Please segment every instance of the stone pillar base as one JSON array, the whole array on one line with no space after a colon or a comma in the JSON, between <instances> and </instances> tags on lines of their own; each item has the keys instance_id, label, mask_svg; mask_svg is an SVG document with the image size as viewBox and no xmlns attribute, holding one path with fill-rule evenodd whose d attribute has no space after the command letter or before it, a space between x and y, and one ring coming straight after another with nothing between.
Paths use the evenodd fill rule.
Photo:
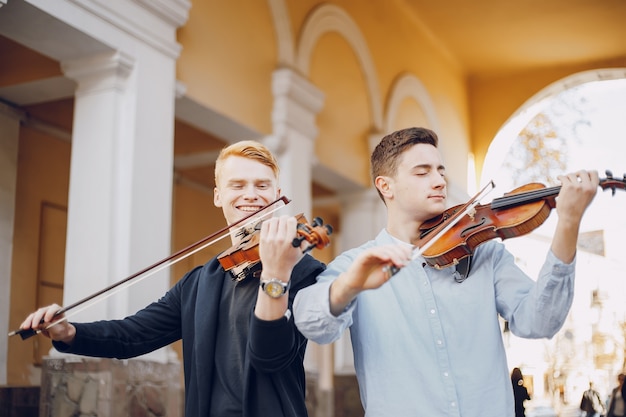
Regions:
<instances>
[{"instance_id":1,"label":"stone pillar base","mask_svg":"<svg viewBox=\"0 0 626 417\"><path fill-rule=\"evenodd\" d=\"M40 417L68 417L79 416L102 417L182 417L181 367L179 363L162 363L137 359L127 360L73 357L47 358L43 361L40 406Z\"/></svg>"},{"instance_id":2,"label":"stone pillar base","mask_svg":"<svg viewBox=\"0 0 626 417\"><path fill-rule=\"evenodd\" d=\"M309 417L364 417L364 411L360 399L358 383L355 375L351 374L347 375L334 375L333 380L333 388L329 390L320 389L318 381L319 379L317 373L308 371L306 375L306 403Z\"/></svg>"}]
</instances>

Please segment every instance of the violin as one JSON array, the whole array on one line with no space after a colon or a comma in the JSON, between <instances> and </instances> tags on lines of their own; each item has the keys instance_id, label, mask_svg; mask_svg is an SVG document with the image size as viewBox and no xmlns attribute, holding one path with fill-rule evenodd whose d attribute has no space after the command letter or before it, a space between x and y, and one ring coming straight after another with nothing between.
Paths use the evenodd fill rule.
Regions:
<instances>
[{"instance_id":1,"label":"violin","mask_svg":"<svg viewBox=\"0 0 626 417\"><path fill-rule=\"evenodd\" d=\"M259 247L260 235L260 227L263 221L259 221L252 229L243 228L238 232L237 236L243 236L240 242L218 255L217 259L226 272L230 272L234 279L239 281L245 278L260 261ZM322 249L330 243L329 235L333 232L332 226L325 224L320 217L315 217L310 225L303 214L296 215L297 225L296 235L292 242L292 247L300 247L304 239L310 244L302 250L304 254L315 248Z\"/></svg>"},{"instance_id":2,"label":"violin","mask_svg":"<svg viewBox=\"0 0 626 417\"><path fill-rule=\"evenodd\" d=\"M420 252L429 266L439 269L458 264L461 260L472 255L476 247L489 240L499 238L503 240L527 234L543 224L556 204L556 198L562 186L548 187L540 183L530 183L513 190L502 197L493 199L491 203L485 205L477 204L468 208L468 204L455 206L445 211L440 215L424 223L420 228L420 241L417 245L422 251ZM600 179L599 186L604 190L611 189L614 196L617 189L626 190L626 178L614 179L612 173L607 169L606 178Z\"/></svg>"}]
</instances>

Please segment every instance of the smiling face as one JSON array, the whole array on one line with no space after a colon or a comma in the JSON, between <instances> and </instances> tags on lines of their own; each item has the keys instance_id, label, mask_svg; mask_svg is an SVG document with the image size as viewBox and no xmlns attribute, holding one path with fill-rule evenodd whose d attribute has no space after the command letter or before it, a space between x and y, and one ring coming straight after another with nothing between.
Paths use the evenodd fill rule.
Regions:
<instances>
[{"instance_id":1,"label":"smiling face","mask_svg":"<svg viewBox=\"0 0 626 417\"><path fill-rule=\"evenodd\" d=\"M272 168L256 160L241 156L229 156L221 162L220 173L216 181L216 186L214 190L214 203L216 207L222 208L224 216L229 225L269 204L279 197L280 191L277 178Z\"/></svg>"}]
</instances>

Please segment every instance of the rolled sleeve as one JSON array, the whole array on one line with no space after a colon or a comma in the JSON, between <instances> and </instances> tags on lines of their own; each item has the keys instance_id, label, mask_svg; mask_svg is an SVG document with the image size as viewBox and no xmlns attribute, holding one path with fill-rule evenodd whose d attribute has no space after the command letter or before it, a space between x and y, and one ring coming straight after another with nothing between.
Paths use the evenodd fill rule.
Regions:
<instances>
[{"instance_id":1,"label":"rolled sleeve","mask_svg":"<svg viewBox=\"0 0 626 417\"><path fill-rule=\"evenodd\" d=\"M340 338L343 333L352 323L352 314L356 305L356 300L349 304L347 308L338 316L334 316L330 311L330 303L329 292L332 281L319 281L319 282L300 291L297 295L294 302L294 317L296 326L303 335L309 339L319 344L326 344L331 343Z\"/></svg>"},{"instance_id":2,"label":"rolled sleeve","mask_svg":"<svg viewBox=\"0 0 626 417\"><path fill-rule=\"evenodd\" d=\"M544 264L539 274L536 284L514 313L510 324L512 332L518 336L530 338L551 338L561 329L566 319L574 299L575 279L575 260L568 264L562 262L549 250Z\"/></svg>"}]
</instances>

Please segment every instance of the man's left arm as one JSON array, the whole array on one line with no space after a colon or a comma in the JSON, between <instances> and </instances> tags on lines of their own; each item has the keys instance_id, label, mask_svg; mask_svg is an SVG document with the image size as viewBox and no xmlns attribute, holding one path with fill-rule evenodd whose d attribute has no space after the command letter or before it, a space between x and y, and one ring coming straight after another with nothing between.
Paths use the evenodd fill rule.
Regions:
<instances>
[{"instance_id":1,"label":"man's left arm","mask_svg":"<svg viewBox=\"0 0 626 417\"><path fill-rule=\"evenodd\" d=\"M578 172L560 176L558 178L561 182L561 189L557 198L556 207L558 218L557 224L551 247L552 253L564 263L569 264L574 260L576 252L576 248L580 226L584 212L592 201L596 194L599 183L598 173L595 171L578 171Z\"/></svg>"},{"instance_id":2,"label":"man's left arm","mask_svg":"<svg viewBox=\"0 0 626 417\"><path fill-rule=\"evenodd\" d=\"M294 360L303 360L306 339L296 328L292 314L292 307L295 297L299 290L315 283L317 276L325 269L325 265L307 254L294 268L290 280L291 285L288 294L282 297L287 305L280 317L268 320L260 318L258 314L258 305L253 309L250 326L250 334L248 344L248 353L254 368L261 372L275 372L280 371L290 366ZM259 294L267 298L268 294Z\"/></svg>"}]
</instances>

